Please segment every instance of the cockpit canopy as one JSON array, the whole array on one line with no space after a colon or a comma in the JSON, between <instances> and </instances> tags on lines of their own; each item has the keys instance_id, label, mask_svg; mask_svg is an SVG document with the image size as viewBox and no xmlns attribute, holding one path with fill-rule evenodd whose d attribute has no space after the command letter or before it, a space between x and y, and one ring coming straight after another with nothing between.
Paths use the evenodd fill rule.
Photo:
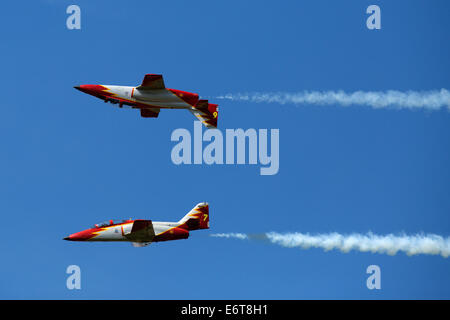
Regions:
<instances>
[{"instance_id":1,"label":"cockpit canopy","mask_svg":"<svg viewBox=\"0 0 450 320\"><path fill-rule=\"evenodd\" d=\"M96 224L92 227L94 228L97 228L109 226L115 225L123 223L130 222L132 221L131 217L130 219L126 219L118 220L117 219L104 221Z\"/></svg>"}]
</instances>

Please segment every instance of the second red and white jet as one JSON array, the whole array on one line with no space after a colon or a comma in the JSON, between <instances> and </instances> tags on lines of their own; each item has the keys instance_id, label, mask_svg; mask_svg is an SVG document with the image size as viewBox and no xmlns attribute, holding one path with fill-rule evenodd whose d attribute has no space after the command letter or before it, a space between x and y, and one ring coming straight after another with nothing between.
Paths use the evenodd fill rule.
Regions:
<instances>
[{"instance_id":1,"label":"second red and white jet","mask_svg":"<svg viewBox=\"0 0 450 320\"><path fill-rule=\"evenodd\" d=\"M190 230L209 229L209 205L206 203L199 203L186 215L182 219L177 222L159 222L148 220L143 220L139 219L135 220L130 219L119 221L110 220L102 223L96 224L91 228L73 234L63 239L73 241L127 241L132 243L136 247L143 247L153 242L157 242L182 239L188 239Z\"/></svg>"},{"instance_id":2,"label":"second red and white jet","mask_svg":"<svg viewBox=\"0 0 450 320\"><path fill-rule=\"evenodd\" d=\"M207 100L199 99L199 94L179 90L166 88L164 82L162 75L154 74L146 74L141 84L136 87L128 86L106 85L85 85L75 86L74 88L113 104L118 104L120 108L126 105L135 108L140 109L141 116L145 118L157 118L161 109L187 109L203 123L208 128L217 128L218 112L218 104L210 104Z\"/></svg>"}]
</instances>

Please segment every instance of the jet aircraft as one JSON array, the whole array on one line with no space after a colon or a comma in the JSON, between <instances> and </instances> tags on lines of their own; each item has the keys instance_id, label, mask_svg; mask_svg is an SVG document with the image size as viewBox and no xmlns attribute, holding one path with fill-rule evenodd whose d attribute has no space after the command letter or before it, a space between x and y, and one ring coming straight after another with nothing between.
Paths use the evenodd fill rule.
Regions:
<instances>
[{"instance_id":1,"label":"jet aircraft","mask_svg":"<svg viewBox=\"0 0 450 320\"><path fill-rule=\"evenodd\" d=\"M110 220L102 223L96 224L91 228L73 234L63 239L73 241L126 241L131 242L134 247L142 247L154 242L184 239L188 239L190 230L209 229L209 205L206 203L199 203L186 215L182 219L177 222L159 222L139 219L133 220L131 219L119 221Z\"/></svg>"},{"instance_id":2,"label":"jet aircraft","mask_svg":"<svg viewBox=\"0 0 450 320\"><path fill-rule=\"evenodd\" d=\"M113 104L118 104L121 109L124 105L139 109L142 118L157 118L161 109L187 109L203 123L208 128L217 128L218 112L218 104L209 104L208 100L200 99L198 94L179 90L166 88L164 82L162 75L154 74L146 74L141 84L137 87L127 86L105 85L85 85L75 86L74 88L91 95Z\"/></svg>"}]
</instances>

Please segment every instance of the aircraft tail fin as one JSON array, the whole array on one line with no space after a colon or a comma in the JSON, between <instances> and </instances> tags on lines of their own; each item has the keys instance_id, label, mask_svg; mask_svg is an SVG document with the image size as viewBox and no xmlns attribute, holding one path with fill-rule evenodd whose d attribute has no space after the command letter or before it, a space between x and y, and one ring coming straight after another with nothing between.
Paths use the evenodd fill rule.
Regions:
<instances>
[{"instance_id":1,"label":"aircraft tail fin","mask_svg":"<svg viewBox=\"0 0 450 320\"><path fill-rule=\"evenodd\" d=\"M188 230L209 229L209 203L199 203L186 215L179 221L179 227Z\"/></svg>"},{"instance_id":2,"label":"aircraft tail fin","mask_svg":"<svg viewBox=\"0 0 450 320\"><path fill-rule=\"evenodd\" d=\"M213 128L213 129L217 128L218 116L218 105L209 103L208 100L199 100L194 107L193 106L190 110L193 114L195 116L208 128Z\"/></svg>"}]
</instances>

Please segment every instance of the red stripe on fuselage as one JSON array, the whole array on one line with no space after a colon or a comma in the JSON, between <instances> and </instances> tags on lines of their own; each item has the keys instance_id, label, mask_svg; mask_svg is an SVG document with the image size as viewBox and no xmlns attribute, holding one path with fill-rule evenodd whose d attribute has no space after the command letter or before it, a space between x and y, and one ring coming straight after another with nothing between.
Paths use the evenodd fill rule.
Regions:
<instances>
[{"instance_id":1,"label":"red stripe on fuselage","mask_svg":"<svg viewBox=\"0 0 450 320\"><path fill-rule=\"evenodd\" d=\"M153 238L152 242L167 241L171 240L186 239L189 237L189 231L185 229L176 227L174 227L157 235Z\"/></svg>"},{"instance_id":2,"label":"red stripe on fuselage","mask_svg":"<svg viewBox=\"0 0 450 320\"><path fill-rule=\"evenodd\" d=\"M193 106L198 102L199 98L198 94L174 89L169 89L169 88L165 90L167 90L171 92L179 98L190 105Z\"/></svg>"}]
</instances>

